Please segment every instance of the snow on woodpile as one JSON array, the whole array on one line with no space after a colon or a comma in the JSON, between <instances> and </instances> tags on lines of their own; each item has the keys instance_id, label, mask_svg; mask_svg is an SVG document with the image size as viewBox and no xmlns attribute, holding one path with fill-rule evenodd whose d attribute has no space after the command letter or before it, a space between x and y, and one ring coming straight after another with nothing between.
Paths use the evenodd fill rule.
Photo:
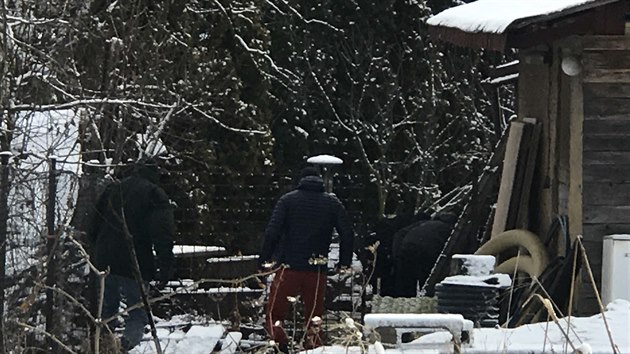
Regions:
<instances>
[{"instance_id":1,"label":"snow on woodpile","mask_svg":"<svg viewBox=\"0 0 630 354\"><path fill-rule=\"evenodd\" d=\"M602 2L597 0L478 0L473 2L448 9L428 19L427 23L432 26L440 26L454 28L467 32L475 33L479 32L494 33L502 33L515 21L538 16L550 15L574 7L590 3Z\"/></svg>"},{"instance_id":2,"label":"snow on woodpile","mask_svg":"<svg viewBox=\"0 0 630 354\"><path fill-rule=\"evenodd\" d=\"M259 258L259 255L239 255L235 256L232 256L218 257L206 259L208 263L222 263L235 262L250 261L255 260Z\"/></svg>"},{"instance_id":3,"label":"snow on woodpile","mask_svg":"<svg viewBox=\"0 0 630 354\"><path fill-rule=\"evenodd\" d=\"M263 290L259 288L253 289L246 286L223 286L208 288L200 288L200 282L189 279L183 279L181 280L172 280L167 283L165 288L162 291L162 293L200 294L221 294L244 293L261 293Z\"/></svg>"},{"instance_id":4,"label":"snow on woodpile","mask_svg":"<svg viewBox=\"0 0 630 354\"><path fill-rule=\"evenodd\" d=\"M452 276L445 278L440 284L462 285L481 287L488 287L505 288L511 286L511 279L509 275L505 274L490 274L492 275L478 276L460 275Z\"/></svg>"},{"instance_id":5,"label":"snow on woodpile","mask_svg":"<svg viewBox=\"0 0 630 354\"><path fill-rule=\"evenodd\" d=\"M173 245L173 252L175 256L182 255L188 255L201 254L214 253L225 252L225 247L213 246L191 245Z\"/></svg>"}]
</instances>

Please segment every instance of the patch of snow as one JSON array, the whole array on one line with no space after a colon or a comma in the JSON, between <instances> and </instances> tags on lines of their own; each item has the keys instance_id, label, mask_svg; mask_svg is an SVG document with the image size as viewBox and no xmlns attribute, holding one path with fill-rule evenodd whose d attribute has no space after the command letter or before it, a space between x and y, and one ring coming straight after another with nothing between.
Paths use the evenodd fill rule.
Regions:
<instances>
[{"instance_id":1,"label":"patch of snow","mask_svg":"<svg viewBox=\"0 0 630 354\"><path fill-rule=\"evenodd\" d=\"M217 343L222 337L225 330L223 326L218 324L213 324L205 326L199 325L194 325L186 332L180 329L171 332L167 329L163 328L157 328L157 334L163 353L202 354L210 353ZM152 354L157 352L153 339L150 334L145 334L142 342L137 346L128 352L131 354Z\"/></svg>"},{"instance_id":2,"label":"patch of snow","mask_svg":"<svg viewBox=\"0 0 630 354\"><path fill-rule=\"evenodd\" d=\"M243 336L241 332L230 332L226 335L225 339L222 344L220 354L231 354L235 353L238 348L239 343L241 340Z\"/></svg>"},{"instance_id":3,"label":"patch of snow","mask_svg":"<svg viewBox=\"0 0 630 354\"><path fill-rule=\"evenodd\" d=\"M460 254L454 254L451 259L461 259L463 264L466 269L466 275L475 276L483 276L488 275L492 273L494 269L496 261L495 257L491 255L482 255Z\"/></svg>"},{"instance_id":4,"label":"patch of snow","mask_svg":"<svg viewBox=\"0 0 630 354\"><path fill-rule=\"evenodd\" d=\"M215 326L210 327L194 326L190 328L182 340L178 342L175 351L190 354L206 354L212 351L216 344L221 338L223 336L224 330L223 326Z\"/></svg>"},{"instance_id":5,"label":"patch of snow","mask_svg":"<svg viewBox=\"0 0 630 354\"><path fill-rule=\"evenodd\" d=\"M559 319L559 325L553 322L544 322L525 325L515 328L482 328L473 330L474 344L462 349L463 353L473 354L482 353L534 353L564 353L567 346L572 353L571 347L567 342L563 332L567 333L572 345L578 348L586 343L593 353L614 353L608 335L601 313L590 317L576 317ZM630 340L628 334L630 330L630 302L623 300L616 300L607 307L605 316L611 330L612 338L620 353L630 353ZM412 343L422 344L435 341L434 334L430 334L420 338Z\"/></svg>"},{"instance_id":6,"label":"patch of snow","mask_svg":"<svg viewBox=\"0 0 630 354\"><path fill-rule=\"evenodd\" d=\"M340 246L339 243L332 243L329 248L328 261L327 267L333 269L339 260L339 250ZM360 261L355 253L353 253L352 258L352 262L350 268L355 272L362 272L362 265Z\"/></svg>"}]
</instances>

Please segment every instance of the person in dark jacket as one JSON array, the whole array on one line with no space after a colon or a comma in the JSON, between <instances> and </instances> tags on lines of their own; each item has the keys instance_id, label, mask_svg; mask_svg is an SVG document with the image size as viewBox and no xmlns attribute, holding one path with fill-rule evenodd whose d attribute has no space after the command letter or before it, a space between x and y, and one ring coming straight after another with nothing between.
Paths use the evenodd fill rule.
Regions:
<instances>
[{"instance_id":1,"label":"person in dark jacket","mask_svg":"<svg viewBox=\"0 0 630 354\"><path fill-rule=\"evenodd\" d=\"M395 271L396 296L401 297L416 297L418 286L422 287L431 273L433 267L450 235L457 220L457 215L449 212L439 212L434 214L431 220L422 220L411 226L405 234L398 237L397 243L394 247L394 256L396 260Z\"/></svg>"},{"instance_id":2,"label":"person in dark jacket","mask_svg":"<svg viewBox=\"0 0 630 354\"><path fill-rule=\"evenodd\" d=\"M335 195L325 192L324 182L315 168L309 167L302 170L297 189L282 196L276 204L265 232L265 237L259 259L262 268L269 268L273 263L280 266L276 272L270 290L266 311L266 327L272 339L276 341L283 352L287 350L288 338L283 328L283 323L289 309L288 297L301 295L304 303L305 324L307 331L305 349L321 346L321 333L317 331L317 324L311 320L317 316L321 318L324 310L324 295L326 286L327 259L334 229L338 232L340 245L339 266L342 270L349 267L352 262L354 233L350 219L343 205Z\"/></svg>"},{"instance_id":3,"label":"person in dark jacket","mask_svg":"<svg viewBox=\"0 0 630 354\"><path fill-rule=\"evenodd\" d=\"M93 224L89 237L92 244L93 262L98 269L103 271L110 269L105 279L104 298L102 312L102 318L106 319L116 315L119 311L121 298L123 296L128 307L141 302L141 284L146 287L151 279L166 283L173 274L174 255L172 251L175 228L173 212L169 199L163 189L158 186L159 174L156 166L149 163L141 163L134 166L127 177L108 186L98 200ZM120 345L128 350L136 346L142 338L145 326L148 320L145 310L142 307L129 311ZM137 280L134 274L135 263L128 245L128 237L131 237L141 279ZM118 322L110 323L110 328L115 328Z\"/></svg>"}]
</instances>

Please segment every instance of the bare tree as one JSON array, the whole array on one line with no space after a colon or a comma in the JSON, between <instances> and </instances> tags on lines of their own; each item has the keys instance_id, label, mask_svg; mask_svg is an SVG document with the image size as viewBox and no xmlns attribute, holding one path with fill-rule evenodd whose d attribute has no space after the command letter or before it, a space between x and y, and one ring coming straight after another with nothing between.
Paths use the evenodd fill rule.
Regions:
<instances>
[{"instance_id":1,"label":"bare tree","mask_svg":"<svg viewBox=\"0 0 630 354\"><path fill-rule=\"evenodd\" d=\"M291 90L275 85L275 95L284 97L291 104L280 107L278 114L282 120L274 123L278 145L301 146L312 153L332 151L344 156L351 168L365 176L364 183L375 186L376 211L376 216L411 210L438 209L458 203L478 174L496 139L491 120L487 119L489 103L479 83L483 70L490 61L477 53L438 46L429 39L423 20L432 13L426 2L386 1L377 4L365 1L344 3L326 1L311 5L293 1L270 0L268 9L272 40L272 56L279 57L280 63L301 78ZM286 156L297 160L303 157L290 155L294 149L287 149Z\"/></svg>"}]
</instances>

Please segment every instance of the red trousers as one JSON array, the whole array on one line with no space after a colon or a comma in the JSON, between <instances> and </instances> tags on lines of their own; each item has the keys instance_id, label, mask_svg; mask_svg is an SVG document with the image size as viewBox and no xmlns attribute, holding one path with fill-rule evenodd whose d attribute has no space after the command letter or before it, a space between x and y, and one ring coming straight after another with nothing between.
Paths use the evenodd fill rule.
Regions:
<instances>
[{"instance_id":1,"label":"red trousers","mask_svg":"<svg viewBox=\"0 0 630 354\"><path fill-rule=\"evenodd\" d=\"M304 304L304 311L306 330L304 348L308 349L318 347L322 345L321 335L319 327L312 324L312 318L316 316L322 318L324 309L324 298L326 287L326 274L321 272L297 271L285 268L282 268L275 273L274 279L271 285L266 312L266 328L270 335L270 337L280 345L288 344L288 338L286 333L283 328L283 323L287 315L290 308L290 302L288 297L294 297L301 294Z\"/></svg>"}]
</instances>

